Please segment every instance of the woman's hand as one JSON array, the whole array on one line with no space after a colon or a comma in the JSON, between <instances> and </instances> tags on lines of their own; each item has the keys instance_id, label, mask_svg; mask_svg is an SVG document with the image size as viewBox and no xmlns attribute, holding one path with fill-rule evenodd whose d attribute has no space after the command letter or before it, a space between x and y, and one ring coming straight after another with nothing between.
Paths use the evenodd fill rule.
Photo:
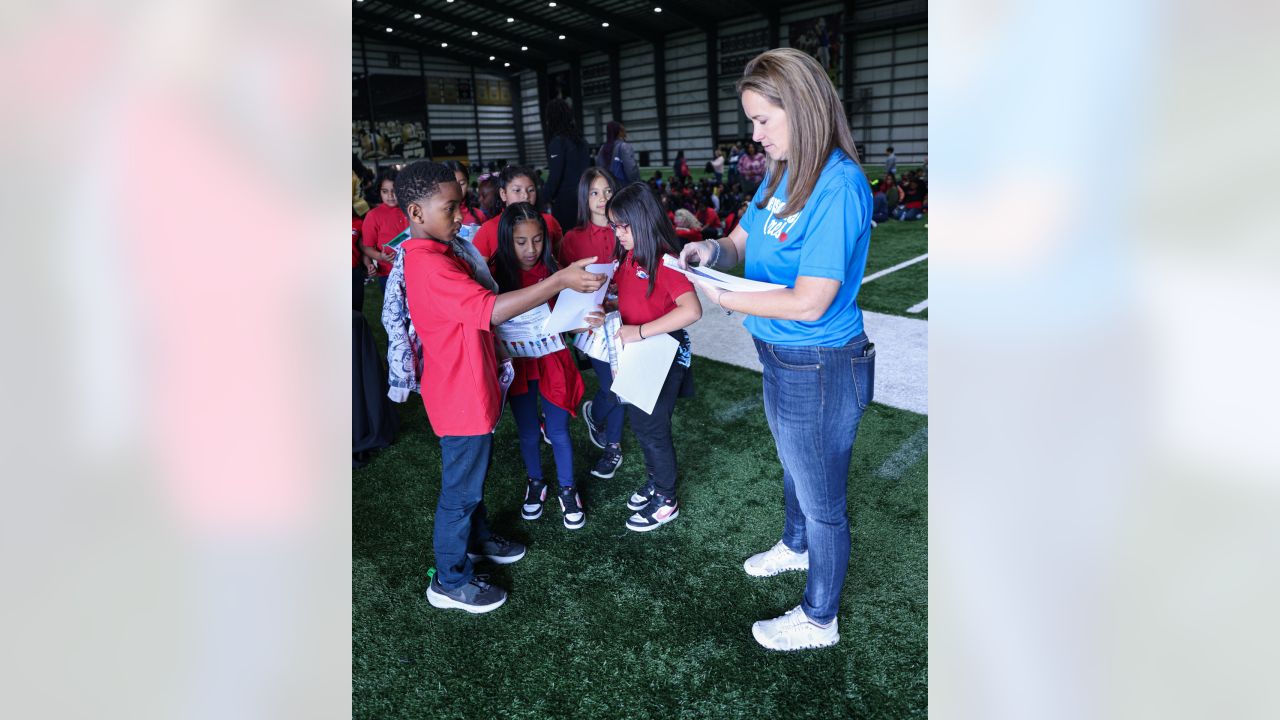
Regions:
<instances>
[{"instance_id":1,"label":"woman's hand","mask_svg":"<svg viewBox=\"0 0 1280 720\"><path fill-rule=\"evenodd\" d=\"M707 266L714 252L711 246L712 241L705 241L697 241L686 244L681 251L679 258L681 269L689 269L691 258L697 258L699 266Z\"/></svg>"},{"instance_id":2,"label":"woman's hand","mask_svg":"<svg viewBox=\"0 0 1280 720\"><path fill-rule=\"evenodd\" d=\"M727 292L724 288L710 284L700 279L693 278L692 281L695 286L702 291L703 295L716 305L723 307L721 300L722 296Z\"/></svg>"},{"instance_id":3,"label":"woman's hand","mask_svg":"<svg viewBox=\"0 0 1280 720\"><path fill-rule=\"evenodd\" d=\"M385 250L379 252L380 260L389 264L393 264L395 260L395 255L387 253Z\"/></svg>"},{"instance_id":4,"label":"woman's hand","mask_svg":"<svg viewBox=\"0 0 1280 720\"><path fill-rule=\"evenodd\" d=\"M641 341L642 339L638 325L622 325L619 330L618 337L624 346L632 343Z\"/></svg>"},{"instance_id":5,"label":"woman's hand","mask_svg":"<svg viewBox=\"0 0 1280 720\"><path fill-rule=\"evenodd\" d=\"M573 263L557 272L554 277L558 278L561 286L579 292L590 293L600 288L608 278L604 275L585 271L586 266L594 263L597 257L593 256L589 258L584 258Z\"/></svg>"}]
</instances>

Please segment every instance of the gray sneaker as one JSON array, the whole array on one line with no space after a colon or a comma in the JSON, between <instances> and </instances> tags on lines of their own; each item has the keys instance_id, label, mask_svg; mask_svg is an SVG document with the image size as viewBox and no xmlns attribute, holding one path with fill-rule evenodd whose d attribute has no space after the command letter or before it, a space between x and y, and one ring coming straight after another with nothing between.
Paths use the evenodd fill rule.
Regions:
<instances>
[{"instance_id":1,"label":"gray sneaker","mask_svg":"<svg viewBox=\"0 0 1280 720\"><path fill-rule=\"evenodd\" d=\"M479 547L474 550L469 550L467 554L473 560L484 558L498 564L511 564L523 558L526 553L526 547L522 544L509 540L493 533L489 539L480 543Z\"/></svg>"},{"instance_id":2,"label":"gray sneaker","mask_svg":"<svg viewBox=\"0 0 1280 720\"><path fill-rule=\"evenodd\" d=\"M449 609L460 609L473 614L490 612L504 604L507 598L507 591L489 584L485 576L477 575L470 582L454 590L445 590L439 583L438 577L434 576L425 593L429 603L434 607Z\"/></svg>"}]
</instances>

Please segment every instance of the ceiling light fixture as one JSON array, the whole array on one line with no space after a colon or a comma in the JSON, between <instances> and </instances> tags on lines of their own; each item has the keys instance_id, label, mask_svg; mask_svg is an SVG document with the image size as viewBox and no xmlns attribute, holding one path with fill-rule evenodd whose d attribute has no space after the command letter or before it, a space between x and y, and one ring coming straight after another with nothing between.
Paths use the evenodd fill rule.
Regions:
<instances>
[{"instance_id":1,"label":"ceiling light fixture","mask_svg":"<svg viewBox=\"0 0 1280 720\"><path fill-rule=\"evenodd\" d=\"M525 46L521 46L521 51L527 51L529 47Z\"/></svg>"},{"instance_id":2,"label":"ceiling light fixture","mask_svg":"<svg viewBox=\"0 0 1280 720\"><path fill-rule=\"evenodd\" d=\"M477 36L478 34L478 32L473 30L471 33L472 36Z\"/></svg>"},{"instance_id":3,"label":"ceiling light fixture","mask_svg":"<svg viewBox=\"0 0 1280 720\"><path fill-rule=\"evenodd\" d=\"M562 40L566 39L566 36L562 34L558 36L559 41L560 40Z\"/></svg>"},{"instance_id":4,"label":"ceiling light fixture","mask_svg":"<svg viewBox=\"0 0 1280 720\"><path fill-rule=\"evenodd\" d=\"M391 27L387 27L386 30L387 33L391 33L393 30Z\"/></svg>"},{"instance_id":5,"label":"ceiling light fixture","mask_svg":"<svg viewBox=\"0 0 1280 720\"><path fill-rule=\"evenodd\" d=\"M508 62L504 62L504 67L509 67L510 65L510 63Z\"/></svg>"},{"instance_id":6,"label":"ceiling light fixture","mask_svg":"<svg viewBox=\"0 0 1280 720\"><path fill-rule=\"evenodd\" d=\"M514 22L514 18L512 17L507 17L506 20L507 23L510 23Z\"/></svg>"},{"instance_id":7,"label":"ceiling light fixture","mask_svg":"<svg viewBox=\"0 0 1280 720\"><path fill-rule=\"evenodd\" d=\"M442 42L441 45L442 48L444 48L448 47L448 43L446 42Z\"/></svg>"},{"instance_id":8,"label":"ceiling light fixture","mask_svg":"<svg viewBox=\"0 0 1280 720\"><path fill-rule=\"evenodd\" d=\"M549 7L557 7L557 3L553 1L552 1L548 3Z\"/></svg>"},{"instance_id":9,"label":"ceiling light fixture","mask_svg":"<svg viewBox=\"0 0 1280 720\"><path fill-rule=\"evenodd\" d=\"M654 12L656 13L660 13L662 12L662 8L657 6L654 7Z\"/></svg>"},{"instance_id":10,"label":"ceiling light fixture","mask_svg":"<svg viewBox=\"0 0 1280 720\"><path fill-rule=\"evenodd\" d=\"M421 19L421 14L415 13L414 15L414 19Z\"/></svg>"},{"instance_id":11,"label":"ceiling light fixture","mask_svg":"<svg viewBox=\"0 0 1280 720\"><path fill-rule=\"evenodd\" d=\"M602 27L606 27L605 28L609 27L609 22L605 21L607 22L602 22Z\"/></svg>"}]
</instances>

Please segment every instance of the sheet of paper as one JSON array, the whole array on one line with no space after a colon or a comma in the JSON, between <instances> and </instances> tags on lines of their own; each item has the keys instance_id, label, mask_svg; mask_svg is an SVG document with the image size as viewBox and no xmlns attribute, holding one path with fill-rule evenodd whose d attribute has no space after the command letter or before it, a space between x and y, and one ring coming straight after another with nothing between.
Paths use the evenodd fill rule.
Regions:
<instances>
[{"instance_id":1,"label":"sheet of paper","mask_svg":"<svg viewBox=\"0 0 1280 720\"><path fill-rule=\"evenodd\" d=\"M618 367L614 377L611 390L621 398L647 413L652 412L680 343L666 333L627 344L620 349L618 356Z\"/></svg>"},{"instance_id":2,"label":"sheet of paper","mask_svg":"<svg viewBox=\"0 0 1280 720\"><path fill-rule=\"evenodd\" d=\"M609 362L611 366L616 364L616 353L614 346L616 339L616 334L621 325L620 314L616 311L606 314L604 324L599 328L594 328L576 335L573 343L575 347L592 358L604 362Z\"/></svg>"},{"instance_id":3,"label":"sheet of paper","mask_svg":"<svg viewBox=\"0 0 1280 720\"><path fill-rule=\"evenodd\" d=\"M602 304L608 289L608 285L614 273L614 263L599 263L586 266L586 271L606 275L608 279L595 293L583 293L568 289L562 290L558 295L554 309L544 325L543 334L573 331L585 327L585 316L593 309Z\"/></svg>"},{"instance_id":4,"label":"sheet of paper","mask_svg":"<svg viewBox=\"0 0 1280 720\"><path fill-rule=\"evenodd\" d=\"M495 331L502 346L511 357L540 357L566 348L563 340L558 333L548 334L542 332L542 328L550 314L549 306L544 303L497 326Z\"/></svg>"},{"instance_id":5,"label":"sheet of paper","mask_svg":"<svg viewBox=\"0 0 1280 720\"><path fill-rule=\"evenodd\" d=\"M763 282L741 278L718 271L711 268L692 266L687 270L681 268L677 259L669 255L664 255L664 265L683 274L692 280L697 279L730 291L749 292L758 292L781 289L787 289L785 285Z\"/></svg>"}]
</instances>

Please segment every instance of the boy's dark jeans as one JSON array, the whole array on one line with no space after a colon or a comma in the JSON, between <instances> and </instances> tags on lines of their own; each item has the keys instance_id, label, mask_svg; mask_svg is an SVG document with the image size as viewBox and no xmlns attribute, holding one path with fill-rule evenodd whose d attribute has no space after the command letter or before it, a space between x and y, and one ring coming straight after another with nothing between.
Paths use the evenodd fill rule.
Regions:
<instances>
[{"instance_id":1,"label":"boy's dark jeans","mask_svg":"<svg viewBox=\"0 0 1280 720\"><path fill-rule=\"evenodd\" d=\"M436 511L433 541L438 581L447 590L454 590L470 582L474 574L473 564L467 555L467 547L474 547L490 537L486 510L482 499L483 485L489 465L493 434L473 436L445 436L440 439L443 471L441 492Z\"/></svg>"},{"instance_id":2,"label":"boy's dark jeans","mask_svg":"<svg viewBox=\"0 0 1280 720\"><path fill-rule=\"evenodd\" d=\"M671 420L679 391L685 374L690 369L673 361L652 413L648 415L633 405L627 405L627 414L633 432L643 452L648 473L653 480L657 491L667 497L675 498L676 470L676 458L671 432Z\"/></svg>"}]
</instances>

